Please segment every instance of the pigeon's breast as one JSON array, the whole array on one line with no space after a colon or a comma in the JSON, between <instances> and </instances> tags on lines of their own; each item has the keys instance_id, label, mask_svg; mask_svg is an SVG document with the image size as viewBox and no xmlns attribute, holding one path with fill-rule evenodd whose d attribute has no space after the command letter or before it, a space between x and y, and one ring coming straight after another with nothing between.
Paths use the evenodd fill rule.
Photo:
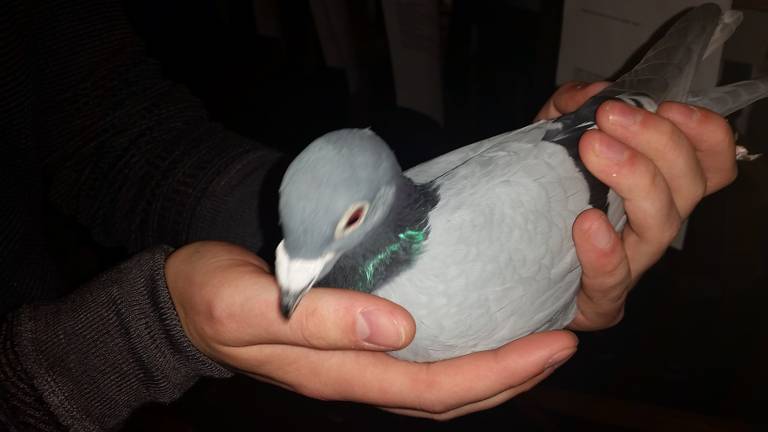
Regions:
<instances>
[{"instance_id":1,"label":"pigeon's breast","mask_svg":"<svg viewBox=\"0 0 768 432\"><path fill-rule=\"evenodd\" d=\"M439 186L440 200L429 216L430 234L419 257L410 268L380 288L376 293L405 307L417 321L417 333L412 345L394 355L415 361L432 361L492 348L535 331L564 327L575 313L574 300L580 277L580 269L572 242L571 227L577 215L589 206L589 192L587 184L571 158L561 146L534 140L509 140L496 143L436 180Z\"/></svg>"}]
</instances>

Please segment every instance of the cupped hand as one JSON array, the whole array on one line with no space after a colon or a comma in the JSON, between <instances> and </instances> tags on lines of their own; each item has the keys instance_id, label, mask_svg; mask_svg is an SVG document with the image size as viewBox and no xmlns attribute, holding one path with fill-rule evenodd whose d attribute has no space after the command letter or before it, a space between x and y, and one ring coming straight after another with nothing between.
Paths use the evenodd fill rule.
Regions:
<instances>
[{"instance_id":1,"label":"cupped hand","mask_svg":"<svg viewBox=\"0 0 768 432\"><path fill-rule=\"evenodd\" d=\"M536 385L576 351L577 339L568 331L546 332L525 337L497 349L433 363L414 363L396 359L383 352L406 346L413 338L415 327L412 317L401 307L377 296L346 290L321 288L311 290L290 320L283 320L278 308L278 287L266 264L258 257L237 246L216 242L199 242L180 248L169 257L166 264L167 283L182 325L191 342L208 357L228 367L264 381L319 399L363 402L402 414L439 419L446 419L495 406Z\"/></svg>"},{"instance_id":2,"label":"cupped hand","mask_svg":"<svg viewBox=\"0 0 768 432\"><path fill-rule=\"evenodd\" d=\"M612 326L622 319L626 295L646 270L658 261L677 234L682 224L702 198L724 187L733 181L737 175L734 135L726 120L711 111L679 103L663 102L655 114L612 99L600 105L596 117L598 129L586 132L580 142L580 156L589 171L623 198L628 221L621 233L615 232L603 212L593 209L583 212L574 223L573 236L583 272L581 289L578 298L578 314L569 327L578 330L594 330ZM539 112L537 119L549 119L575 110L591 97L610 84L605 82L590 83L568 83L561 87Z\"/></svg>"}]
</instances>

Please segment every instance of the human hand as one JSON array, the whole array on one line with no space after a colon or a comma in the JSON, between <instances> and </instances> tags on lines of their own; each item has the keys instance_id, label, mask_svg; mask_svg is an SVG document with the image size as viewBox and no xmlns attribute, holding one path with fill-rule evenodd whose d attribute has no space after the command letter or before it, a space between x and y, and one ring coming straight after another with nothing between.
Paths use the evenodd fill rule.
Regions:
<instances>
[{"instance_id":1,"label":"human hand","mask_svg":"<svg viewBox=\"0 0 768 432\"><path fill-rule=\"evenodd\" d=\"M434 363L414 363L395 359L382 351L405 347L414 336L415 325L411 316L401 307L377 296L346 290L321 288L311 290L290 320L284 320L279 312L279 289L266 264L260 258L237 246L216 242L199 242L184 247L174 252L166 261L166 280L183 328L193 344L211 359L258 379L319 399L355 401L379 406L395 413L438 419L447 419L495 406L532 387L549 375L575 352L577 341L574 335L566 331L540 333L517 340L498 349Z\"/></svg>"},{"instance_id":2,"label":"human hand","mask_svg":"<svg viewBox=\"0 0 768 432\"><path fill-rule=\"evenodd\" d=\"M659 259L678 232L682 223L702 198L724 187L733 181L737 175L734 136L726 120L717 114L702 108L671 102L662 103L654 114L618 101L609 101L602 104L596 114L598 130L590 130L581 138L579 150L582 160L591 173L623 197L628 221L622 233L615 233L603 212L593 209L583 212L574 223L573 234L577 252L583 270L581 287L578 297L578 313L569 328L579 330L595 330L615 325L623 317L625 297L644 272ZM610 84L604 81L592 84L568 83L559 89L537 115L537 119L553 118L575 110L591 97Z\"/></svg>"}]
</instances>

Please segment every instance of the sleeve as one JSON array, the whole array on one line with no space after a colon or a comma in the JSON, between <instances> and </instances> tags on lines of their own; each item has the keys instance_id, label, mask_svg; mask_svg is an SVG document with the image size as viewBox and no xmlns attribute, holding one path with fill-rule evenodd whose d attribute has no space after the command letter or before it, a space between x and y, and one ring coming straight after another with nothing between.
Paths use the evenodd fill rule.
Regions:
<instances>
[{"instance_id":1,"label":"sleeve","mask_svg":"<svg viewBox=\"0 0 768 432\"><path fill-rule=\"evenodd\" d=\"M120 424L133 409L148 401L167 402L177 398L200 377L226 377L231 373L202 355L186 338L165 284L164 263L172 248L152 245L178 246L194 240L213 239L235 242L256 251L262 244L260 205L266 179L274 172L281 155L228 131L208 119L202 106L186 89L163 78L160 66L145 56L139 42L134 38L117 1L54 0L27 3L34 67L35 90L34 115L39 120L34 135L52 203L78 219L100 243L143 252L56 302L25 306L3 317L0 331L0 430L105 430Z\"/></svg>"},{"instance_id":2,"label":"sleeve","mask_svg":"<svg viewBox=\"0 0 768 432\"><path fill-rule=\"evenodd\" d=\"M6 421L9 429L26 430L54 430L62 426L74 430L106 430L120 424L134 409L146 402L169 402L177 398L200 377L228 377L231 373L203 355L194 347L183 332L165 284L164 263L171 248L157 247L139 254L56 303L41 305L28 305L9 315L0 328L0 379L5 407L0 404L0 420Z\"/></svg>"},{"instance_id":3,"label":"sleeve","mask_svg":"<svg viewBox=\"0 0 768 432\"><path fill-rule=\"evenodd\" d=\"M125 247L134 252L155 244L178 246L191 241L206 239L230 241L257 251L262 243L262 224L259 206L266 177L281 157L278 153L227 130L209 119L201 103L186 88L165 79L160 65L146 56L142 45L133 33L118 2L56 0L34 13L38 37L36 58L43 59L36 69L41 77L36 108L39 117L44 119L37 134L46 175L50 184L50 197L56 206L75 217L90 230L95 239L105 245Z\"/></svg>"}]
</instances>

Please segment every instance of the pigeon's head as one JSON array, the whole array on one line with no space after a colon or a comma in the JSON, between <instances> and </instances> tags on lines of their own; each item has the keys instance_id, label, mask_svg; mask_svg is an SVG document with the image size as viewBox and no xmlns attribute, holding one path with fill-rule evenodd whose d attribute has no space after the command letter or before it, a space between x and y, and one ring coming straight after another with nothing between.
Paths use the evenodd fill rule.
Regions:
<instances>
[{"instance_id":1,"label":"pigeon's head","mask_svg":"<svg viewBox=\"0 0 768 432\"><path fill-rule=\"evenodd\" d=\"M402 175L401 169L395 157L384 141L369 129L346 129L328 133L312 142L290 165L283 178L280 190L279 212L284 238L276 250L276 275L281 291L281 312L288 319L301 299L317 280L326 275L333 267L340 256L361 242L370 231L386 217L393 203L396 187Z\"/></svg>"}]
</instances>

